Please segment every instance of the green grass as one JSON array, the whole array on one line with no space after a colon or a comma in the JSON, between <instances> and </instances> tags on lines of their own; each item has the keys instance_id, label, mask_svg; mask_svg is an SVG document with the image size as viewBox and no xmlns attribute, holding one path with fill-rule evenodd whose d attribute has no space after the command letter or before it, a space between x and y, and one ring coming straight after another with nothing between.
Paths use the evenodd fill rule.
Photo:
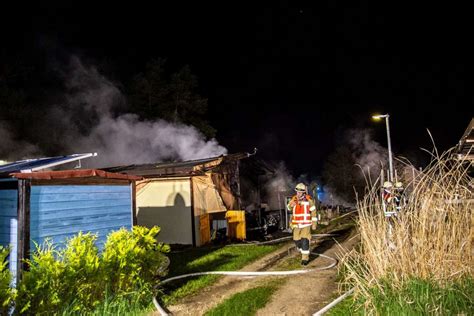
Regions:
<instances>
[{"instance_id":1,"label":"green grass","mask_svg":"<svg viewBox=\"0 0 474 316\"><path fill-rule=\"evenodd\" d=\"M168 277L195 272L214 271L235 271L240 269L249 263L254 261L275 250L283 246L279 245L258 246L254 245L244 246L235 246L230 245L223 247L209 247L195 248L188 251L177 253L171 253L169 256L171 262ZM180 299L186 296L196 293L201 289L215 282L221 276L215 275L203 276L175 281L166 285L164 289L165 294L160 297L165 306L175 303Z\"/></svg>"},{"instance_id":2,"label":"green grass","mask_svg":"<svg viewBox=\"0 0 474 316\"><path fill-rule=\"evenodd\" d=\"M424 280L411 279L402 289L395 289L388 281L384 282L383 292L377 288L373 288L371 292L374 307L377 314L382 315L474 315L474 279L465 279L457 282L453 282L442 287L432 282ZM354 302L352 298L348 298L329 311L328 315L332 316L353 315L360 315L364 314L363 299Z\"/></svg>"},{"instance_id":3,"label":"green grass","mask_svg":"<svg viewBox=\"0 0 474 316\"><path fill-rule=\"evenodd\" d=\"M278 279L267 283L267 285L253 288L240 293L235 294L204 314L207 316L224 316L255 315L258 309L263 308L270 300L272 295L284 281L280 279Z\"/></svg>"},{"instance_id":4,"label":"green grass","mask_svg":"<svg viewBox=\"0 0 474 316\"><path fill-rule=\"evenodd\" d=\"M393 288L388 281L384 285L385 294L376 289L373 292L375 308L382 314L389 315L399 315L403 314L418 315L431 315L435 314L450 315L466 314L467 315L474 315L474 280L470 279L466 279L460 282L448 284L443 288L438 285L428 281L413 279L405 287L399 290Z\"/></svg>"},{"instance_id":5,"label":"green grass","mask_svg":"<svg viewBox=\"0 0 474 316\"><path fill-rule=\"evenodd\" d=\"M125 302L121 302L117 301L115 302L111 302L107 305L108 304L103 304L99 306L93 313L87 315L95 316L110 315L110 316L114 315L118 316L122 315L133 316L143 316L147 315L154 310L154 307L151 303L148 307L138 306L132 306Z\"/></svg>"},{"instance_id":6,"label":"green grass","mask_svg":"<svg viewBox=\"0 0 474 316\"><path fill-rule=\"evenodd\" d=\"M109 315L119 316L123 315L130 316L143 316L147 315L154 310L154 306L152 302L152 298L149 299L149 304L144 303L142 300L134 299L133 295L128 298L121 297L106 297L106 299L98 305L95 308L92 312L85 313L79 310L73 311L66 307L59 315L65 316L80 315L96 316Z\"/></svg>"},{"instance_id":7,"label":"green grass","mask_svg":"<svg viewBox=\"0 0 474 316\"><path fill-rule=\"evenodd\" d=\"M337 316L358 315L365 315L364 310L362 307L358 306L354 301L352 296L349 296L341 302L328 311L325 315L330 316ZM332 298L336 300L337 297Z\"/></svg>"}]
</instances>

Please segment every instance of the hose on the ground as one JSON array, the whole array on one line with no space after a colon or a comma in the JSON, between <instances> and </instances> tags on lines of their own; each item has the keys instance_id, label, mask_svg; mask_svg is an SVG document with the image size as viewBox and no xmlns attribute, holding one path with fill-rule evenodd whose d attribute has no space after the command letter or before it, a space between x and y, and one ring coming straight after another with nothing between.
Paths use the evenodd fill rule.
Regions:
<instances>
[{"instance_id":1,"label":"hose on the ground","mask_svg":"<svg viewBox=\"0 0 474 316\"><path fill-rule=\"evenodd\" d=\"M324 270L329 269L333 267L338 263L337 259L315 252L310 253L333 261L328 265L323 267L301 270L277 271L212 271L191 273L168 278L160 282L159 285L163 285L164 284L172 281L189 277L204 275L216 275L251 276L263 276L278 275L276 276L287 275L302 274L310 272ZM284 241L292 238L292 236L285 237L269 241L263 242L254 243L238 244L232 245L235 246L258 245L262 245L267 244L271 242L275 243ZM164 310L158 302L154 296L153 299L153 303L155 307L161 316L169 316L170 314ZM313 234L312 237L323 237L334 236L333 234ZM297 248L294 246L289 249Z\"/></svg>"},{"instance_id":2,"label":"hose on the ground","mask_svg":"<svg viewBox=\"0 0 474 316\"><path fill-rule=\"evenodd\" d=\"M348 291L334 300L330 303L321 309L317 312L312 315L314 316L320 316L327 312L330 309L350 295L354 292L354 288L353 288Z\"/></svg>"}]
</instances>

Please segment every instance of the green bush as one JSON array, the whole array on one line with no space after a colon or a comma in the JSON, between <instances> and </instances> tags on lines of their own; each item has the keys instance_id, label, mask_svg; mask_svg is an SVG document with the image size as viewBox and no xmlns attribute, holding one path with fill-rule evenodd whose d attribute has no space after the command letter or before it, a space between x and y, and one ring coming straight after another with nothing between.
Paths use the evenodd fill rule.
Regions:
<instances>
[{"instance_id":1,"label":"green bush","mask_svg":"<svg viewBox=\"0 0 474 316\"><path fill-rule=\"evenodd\" d=\"M67 286L64 290L64 296L67 302L72 302L69 308L73 311L85 310L88 311L98 304L103 297L103 293L105 289L105 285L103 281L103 272L101 268L98 248L94 245L97 239L96 235L80 233L68 241L67 246L62 253L62 259L65 264L65 268L63 277L64 282Z\"/></svg>"},{"instance_id":2,"label":"green bush","mask_svg":"<svg viewBox=\"0 0 474 316\"><path fill-rule=\"evenodd\" d=\"M12 280L12 276L10 272L7 268L8 262L6 259L10 252L10 248L5 248L2 246L0 246L0 315L6 315L11 307L15 296L15 292L10 286Z\"/></svg>"},{"instance_id":3,"label":"green bush","mask_svg":"<svg viewBox=\"0 0 474 316\"><path fill-rule=\"evenodd\" d=\"M168 251L169 247L157 242L156 237L160 229L156 227L150 229L136 226L131 232L124 229L109 234L102 255L95 245L98 236L89 233L85 234L81 233L68 240L65 248L58 250L48 240L36 250L28 261L29 271L25 271L18 287L18 294L16 302L16 311L20 313L51 314L64 313L68 314L91 313L97 308L104 309L103 302L111 299L115 302L129 302L135 304L139 301L143 304L150 303L153 289L158 277L163 274L168 259L162 253Z\"/></svg>"},{"instance_id":4,"label":"green bush","mask_svg":"<svg viewBox=\"0 0 474 316\"><path fill-rule=\"evenodd\" d=\"M102 272L100 268L100 258L95 243L97 236L89 233L85 234L81 233L67 240L66 247L57 251L50 241L46 240L42 245L37 247L30 260L26 260L29 266L29 271L24 272L23 277L18 288L18 296L16 301L17 311L21 313L33 311L37 314L46 313L60 309L67 305L70 311L88 311L98 304L103 296L104 286Z\"/></svg>"},{"instance_id":5,"label":"green bush","mask_svg":"<svg viewBox=\"0 0 474 316\"><path fill-rule=\"evenodd\" d=\"M37 245L36 251L32 254L31 259L25 260L29 266L29 271L25 271L22 276L22 280L18 283L18 293L16 303L16 312L23 313L31 310L38 314L42 314L59 309L64 300L62 295L66 286L63 279L65 268L65 264L60 258L60 254L55 248L49 240L46 240L43 245Z\"/></svg>"},{"instance_id":6,"label":"green bush","mask_svg":"<svg viewBox=\"0 0 474 316\"><path fill-rule=\"evenodd\" d=\"M111 292L126 295L132 294L147 301L153 293L153 288L159 276L164 274L163 267L167 266L167 258L161 253L169 251L169 246L156 242L156 237L160 230L160 228L156 226L150 229L143 227L135 226L132 232L123 229L109 234L103 253L103 265L105 273L105 279Z\"/></svg>"}]
</instances>

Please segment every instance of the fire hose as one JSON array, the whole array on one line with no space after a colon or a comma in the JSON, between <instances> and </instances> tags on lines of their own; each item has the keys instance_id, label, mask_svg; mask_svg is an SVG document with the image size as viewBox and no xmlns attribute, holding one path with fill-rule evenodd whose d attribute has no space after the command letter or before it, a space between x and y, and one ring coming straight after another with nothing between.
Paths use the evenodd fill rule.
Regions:
<instances>
[{"instance_id":1,"label":"fire hose","mask_svg":"<svg viewBox=\"0 0 474 316\"><path fill-rule=\"evenodd\" d=\"M160 282L159 285L165 284L175 280L196 276L205 275L223 275L238 276L242 277L247 276L277 276L288 275L303 274L315 271L325 270L333 267L338 263L337 259L315 252L310 253L333 261L327 266L310 269L282 271L216 271L198 272L181 275L168 278ZM292 238L292 236L288 236L277 239L263 242L260 242L239 244L231 245L234 246L262 245L281 242ZM153 299L153 303L157 311L163 316L169 316L170 314L163 309L154 296ZM321 237L334 236L333 234L313 234L312 237ZM297 247L293 246L289 250Z\"/></svg>"},{"instance_id":2,"label":"fire hose","mask_svg":"<svg viewBox=\"0 0 474 316\"><path fill-rule=\"evenodd\" d=\"M354 288L351 289L337 298L327 305L317 312L312 315L314 316L320 316L327 312L330 309L350 295L354 292Z\"/></svg>"}]
</instances>

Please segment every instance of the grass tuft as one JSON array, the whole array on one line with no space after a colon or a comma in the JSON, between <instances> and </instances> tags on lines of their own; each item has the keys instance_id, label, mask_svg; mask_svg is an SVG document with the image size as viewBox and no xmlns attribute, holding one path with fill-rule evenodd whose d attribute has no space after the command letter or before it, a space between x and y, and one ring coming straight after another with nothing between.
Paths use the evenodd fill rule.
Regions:
<instances>
[{"instance_id":1,"label":"grass tuft","mask_svg":"<svg viewBox=\"0 0 474 316\"><path fill-rule=\"evenodd\" d=\"M254 315L259 309L264 307L270 300L273 293L276 291L283 281L281 280L274 280L266 285L253 288L240 293L235 294L214 308L205 313L206 316L224 316L247 315Z\"/></svg>"}]
</instances>

